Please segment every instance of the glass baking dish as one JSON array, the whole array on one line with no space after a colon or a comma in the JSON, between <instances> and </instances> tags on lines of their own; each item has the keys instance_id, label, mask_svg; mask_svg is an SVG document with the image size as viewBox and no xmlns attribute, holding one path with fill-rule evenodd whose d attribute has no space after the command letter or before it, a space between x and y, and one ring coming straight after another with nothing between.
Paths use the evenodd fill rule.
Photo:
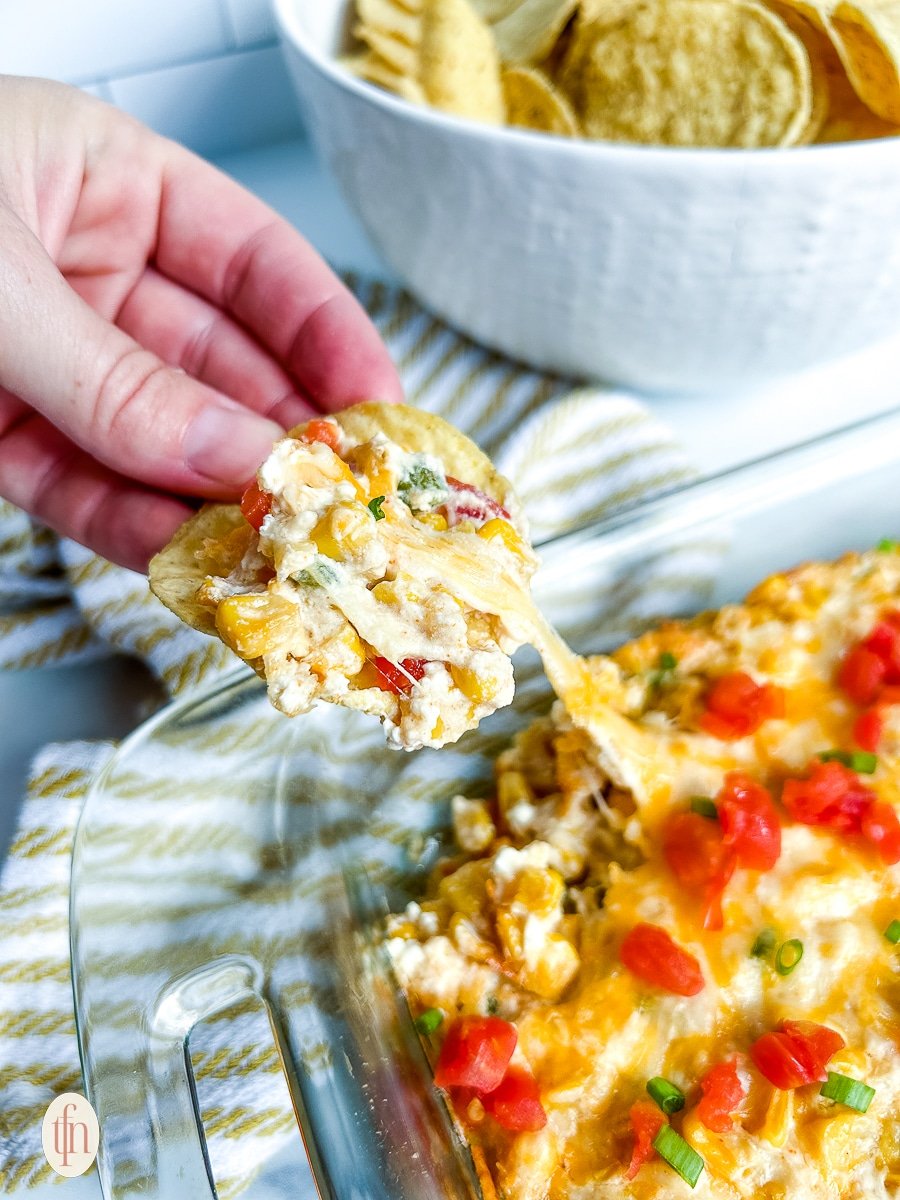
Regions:
<instances>
[{"instance_id":1,"label":"glass baking dish","mask_svg":"<svg viewBox=\"0 0 900 1200\"><path fill-rule=\"evenodd\" d=\"M470 1160L433 1088L411 1022L378 946L380 916L416 894L430 863L446 844L449 800L458 790L474 794L490 780L492 759L516 729L551 702L548 686L533 656L517 659L517 702L451 747L408 755L386 749L377 723L346 710L325 706L292 721L270 708L261 681L242 668L204 692L169 706L124 742L93 787L78 827L72 871L71 946L76 1017L86 1088L102 1123L99 1173L106 1197L201 1198L239 1193L266 1200L312 1193L306 1158L322 1200L427 1200L480 1196ZM544 544L536 591L541 604L582 652L609 648L661 616L684 615L734 599L771 571L900 535L900 409L816 441L694 484L616 517ZM257 1115L264 1096L271 1139L261 1138ZM243 1125L222 1119L235 1112L250 1115Z\"/></svg>"}]
</instances>

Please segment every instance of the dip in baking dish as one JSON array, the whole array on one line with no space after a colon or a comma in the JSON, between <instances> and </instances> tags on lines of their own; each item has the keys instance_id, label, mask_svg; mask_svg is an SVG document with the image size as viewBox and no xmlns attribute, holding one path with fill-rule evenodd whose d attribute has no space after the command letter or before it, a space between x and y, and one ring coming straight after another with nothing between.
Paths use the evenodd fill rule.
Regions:
<instances>
[{"instance_id":1,"label":"dip in baking dish","mask_svg":"<svg viewBox=\"0 0 900 1200\"><path fill-rule=\"evenodd\" d=\"M496 762L496 788L489 798L456 797L452 811L460 854L439 865L425 897L389 922L389 951L445 1093L472 1148L486 1195L518 1200L696 1195L724 1198L879 1200L900 1195L900 687L900 553L888 543L877 550L771 577L739 605L654 630L595 666L609 713L569 715L561 703L517 738Z\"/></svg>"}]
</instances>

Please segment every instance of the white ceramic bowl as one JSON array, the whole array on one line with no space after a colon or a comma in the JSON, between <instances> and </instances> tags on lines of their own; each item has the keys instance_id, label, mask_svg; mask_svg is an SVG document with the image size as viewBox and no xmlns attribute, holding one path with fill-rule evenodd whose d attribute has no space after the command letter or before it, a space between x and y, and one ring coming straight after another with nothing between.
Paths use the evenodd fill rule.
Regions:
<instances>
[{"instance_id":1,"label":"white ceramic bowl","mask_svg":"<svg viewBox=\"0 0 900 1200\"><path fill-rule=\"evenodd\" d=\"M351 76L334 60L342 45L347 15L347 0L274 0L290 69L314 139L381 254L429 309L481 342L537 367L597 377L652 391L714 391L758 382L853 351L900 328L900 139L775 151L734 151L651 148L578 141L483 126L406 103Z\"/></svg>"}]
</instances>

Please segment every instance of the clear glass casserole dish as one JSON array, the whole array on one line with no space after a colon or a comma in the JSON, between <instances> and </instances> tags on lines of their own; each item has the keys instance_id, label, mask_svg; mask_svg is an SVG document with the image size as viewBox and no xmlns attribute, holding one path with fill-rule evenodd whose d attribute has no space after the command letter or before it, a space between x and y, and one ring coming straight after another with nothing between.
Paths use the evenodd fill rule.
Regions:
<instances>
[{"instance_id":1,"label":"clear glass casserole dish","mask_svg":"<svg viewBox=\"0 0 900 1200\"><path fill-rule=\"evenodd\" d=\"M515 731L550 703L550 691L533 657L521 656L516 703L449 748L406 755L386 748L377 723L329 705L291 722L270 708L261 681L242 668L208 691L168 707L124 742L91 791L78 829L72 872L71 945L77 1027L87 1089L101 1122L100 1176L106 1197L191 1197L235 1194L248 1184L251 1197L295 1197L309 1187L304 1148L322 1200L416 1200L480 1196L470 1157L453 1130L378 942L380 917L415 896L431 863L446 845L449 799L490 781L492 760ZM608 649L662 616L684 615L738 598L765 575L810 558L827 558L900 534L900 409L823 439L710 479L544 545L536 592L546 612L582 652Z\"/></svg>"}]
</instances>

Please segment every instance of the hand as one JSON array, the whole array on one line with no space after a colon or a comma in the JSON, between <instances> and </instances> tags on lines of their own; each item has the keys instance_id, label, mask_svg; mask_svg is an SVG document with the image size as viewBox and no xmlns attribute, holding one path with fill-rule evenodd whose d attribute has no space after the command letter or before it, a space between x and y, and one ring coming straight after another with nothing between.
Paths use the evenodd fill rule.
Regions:
<instances>
[{"instance_id":1,"label":"hand","mask_svg":"<svg viewBox=\"0 0 900 1200\"><path fill-rule=\"evenodd\" d=\"M400 399L400 384L379 337L361 307L303 239L268 207L206 163L114 109L64 85L0 76L0 494L48 525L118 563L141 570L193 509L182 497L235 499L281 432L317 410L332 411L364 398Z\"/></svg>"}]
</instances>

